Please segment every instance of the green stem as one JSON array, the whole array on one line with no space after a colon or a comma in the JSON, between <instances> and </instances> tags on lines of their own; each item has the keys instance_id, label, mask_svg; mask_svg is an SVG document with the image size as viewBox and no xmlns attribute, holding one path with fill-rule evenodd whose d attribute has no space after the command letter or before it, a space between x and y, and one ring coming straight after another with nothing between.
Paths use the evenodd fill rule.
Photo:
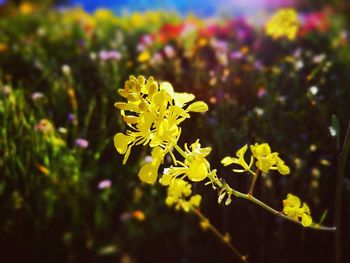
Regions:
<instances>
[{"instance_id":1,"label":"green stem","mask_svg":"<svg viewBox=\"0 0 350 263\"><path fill-rule=\"evenodd\" d=\"M182 156L182 158L183 156L186 160L188 157L185 151L184 151L176 144L173 145L174 147Z\"/></svg>"},{"instance_id":2,"label":"green stem","mask_svg":"<svg viewBox=\"0 0 350 263\"><path fill-rule=\"evenodd\" d=\"M302 225L302 223L291 218L274 209L258 199L248 192L248 194L245 194L236 190L232 188L226 183L222 182L222 181L215 177L214 177L212 173L208 173L208 179L219 188L221 189L225 189L226 190L228 194L233 195L236 197L245 199L250 201L263 208L273 214L277 216L285 219L297 224ZM311 225L306 227L308 228L321 231L329 231L333 232L336 231L336 227L329 227L320 225L316 223L314 223ZM188 158L187 154L176 144L175 143L174 148L186 159ZM257 175L259 171L258 170L255 174Z\"/></svg>"},{"instance_id":3,"label":"green stem","mask_svg":"<svg viewBox=\"0 0 350 263\"><path fill-rule=\"evenodd\" d=\"M253 178L248 192L248 195L253 196L254 187L256 183L257 178L260 172L260 171L258 168L257 171L253 174Z\"/></svg>"},{"instance_id":4,"label":"green stem","mask_svg":"<svg viewBox=\"0 0 350 263\"><path fill-rule=\"evenodd\" d=\"M297 224L302 225L301 222L295 220L285 215L279 211L276 210L265 203L256 198L248 193L249 194L245 194L236 190L235 190L228 185L221 182L213 178L215 180L211 181L213 182L220 188L225 188L228 193L235 196L236 197L245 199L250 201L261 207L271 213L277 216L285 219ZM332 227L322 226L318 224L314 223L313 224L307 227L308 228L316 230L325 231L332 231L332 232L336 230L336 227Z\"/></svg>"}]
</instances>

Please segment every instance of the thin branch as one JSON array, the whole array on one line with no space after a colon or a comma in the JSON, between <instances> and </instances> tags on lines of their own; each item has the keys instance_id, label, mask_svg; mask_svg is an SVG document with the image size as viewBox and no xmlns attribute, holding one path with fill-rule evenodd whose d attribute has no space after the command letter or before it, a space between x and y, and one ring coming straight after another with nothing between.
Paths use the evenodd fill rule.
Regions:
<instances>
[{"instance_id":1,"label":"thin branch","mask_svg":"<svg viewBox=\"0 0 350 263\"><path fill-rule=\"evenodd\" d=\"M220 188L220 189L225 188L228 193L233 195L239 198L242 198L250 201L263 208L273 214L279 217L283 218L292 222L300 225L304 227L300 221L297 221L287 216L271 207L253 196L248 194L245 194L236 190L232 188L227 184L222 182L216 178L210 177L212 178L209 178L212 182L216 184L216 186ZM331 227L323 226L319 224L315 223L311 225L306 227L312 229L322 231L332 231L330 232L336 231L336 227Z\"/></svg>"},{"instance_id":2,"label":"thin branch","mask_svg":"<svg viewBox=\"0 0 350 263\"><path fill-rule=\"evenodd\" d=\"M219 188L221 189L225 189L228 194L236 196L236 197L245 199L250 201L263 208L273 214L279 217L283 218L292 222L300 225L306 228L308 228L321 231L329 231L333 232L336 231L336 227L330 227L319 225L321 224L314 223L309 226L303 226L301 222L293 219L276 210L253 196L248 192L248 194L245 194L236 190L232 188L226 183L215 177L210 173L208 175L208 179ZM176 144L175 143L174 147L184 158L188 158L187 154ZM349 145L350 143L350 133L349 135Z\"/></svg>"},{"instance_id":3,"label":"thin branch","mask_svg":"<svg viewBox=\"0 0 350 263\"><path fill-rule=\"evenodd\" d=\"M228 246L233 253L237 255L242 262L247 263L248 263L247 256L242 255L232 244L228 235L225 235L220 232L217 228L210 223L209 219L208 219L197 209L195 209L191 207L192 212L193 212L198 216L201 221L207 225L206 227L212 231L224 244Z\"/></svg>"},{"instance_id":4,"label":"thin branch","mask_svg":"<svg viewBox=\"0 0 350 263\"><path fill-rule=\"evenodd\" d=\"M258 168L257 171L253 174L253 178L248 192L248 195L253 196L254 187L256 183L256 181L260 173L260 171Z\"/></svg>"}]
</instances>

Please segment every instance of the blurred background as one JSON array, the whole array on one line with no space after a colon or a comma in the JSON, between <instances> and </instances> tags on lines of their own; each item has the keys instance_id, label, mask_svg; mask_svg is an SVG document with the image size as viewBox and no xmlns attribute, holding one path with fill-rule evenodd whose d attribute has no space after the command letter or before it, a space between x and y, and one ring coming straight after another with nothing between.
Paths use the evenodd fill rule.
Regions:
<instances>
[{"instance_id":1,"label":"blurred background","mask_svg":"<svg viewBox=\"0 0 350 263\"><path fill-rule=\"evenodd\" d=\"M0 262L240 262L213 234L202 230L195 216L174 210L165 205L165 189L158 184L151 186L142 183L136 175L150 154L147 148L135 147L126 165L122 166L122 159L113 146L113 134L126 131L120 114L113 106L114 102L123 100L117 92L130 75L154 76L157 81L170 81L176 90L190 92L209 104L209 113L195 115L184 123L180 144L193 142L199 137L203 146L211 146L214 150L209 156L211 167L234 188L246 193L251 179L248 174L233 174L229 168L223 168L219 160L228 155L232 156L244 144L268 142L292 170L291 175L283 176L274 173L260 177L254 193L257 197L278 210L282 210L282 201L288 193L296 194L310 206L313 219L318 222L325 215L323 225L334 226L337 169L339 155L350 116L350 86L349 1L257 0L176 1L142 0L94 1L90 0L32 1L0 0ZM345 172L342 201L340 240L336 243L334 233L306 229L277 217L247 201L234 199L229 206L217 203L217 193L202 183L194 184L193 191L203 196L201 210L220 231L231 235L233 244L244 254L249 255L249 262L335 262L335 247L341 248L342 262L350 262L350 255L345 244L349 244L350 222L350 176ZM299 27L294 39L270 37L265 31L265 24L274 12L285 7L294 7L298 13Z\"/></svg>"}]
</instances>

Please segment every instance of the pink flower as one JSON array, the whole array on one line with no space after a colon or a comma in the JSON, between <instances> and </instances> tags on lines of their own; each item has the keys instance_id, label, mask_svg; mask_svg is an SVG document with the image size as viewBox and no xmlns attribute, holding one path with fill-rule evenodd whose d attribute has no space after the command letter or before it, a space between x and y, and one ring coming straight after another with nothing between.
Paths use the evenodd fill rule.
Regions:
<instances>
[{"instance_id":1,"label":"pink flower","mask_svg":"<svg viewBox=\"0 0 350 263\"><path fill-rule=\"evenodd\" d=\"M175 51L173 47L169 45L167 45L166 47L165 45L164 51L165 55L169 58L171 58L175 56Z\"/></svg>"},{"instance_id":2,"label":"pink flower","mask_svg":"<svg viewBox=\"0 0 350 263\"><path fill-rule=\"evenodd\" d=\"M119 61L121 58L121 53L118 51L114 50L108 51L103 50L99 52L99 57L102 61L113 60Z\"/></svg>"},{"instance_id":3,"label":"pink flower","mask_svg":"<svg viewBox=\"0 0 350 263\"><path fill-rule=\"evenodd\" d=\"M110 188L112 184L111 180L106 179L101 181L100 181L98 185L99 190L100 189L103 189Z\"/></svg>"},{"instance_id":4,"label":"pink flower","mask_svg":"<svg viewBox=\"0 0 350 263\"><path fill-rule=\"evenodd\" d=\"M89 142L86 140L82 138L79 138L75 140L75 144L79 147L84 149L88 147L89 146Z\"/></svg>"}]
</instances>

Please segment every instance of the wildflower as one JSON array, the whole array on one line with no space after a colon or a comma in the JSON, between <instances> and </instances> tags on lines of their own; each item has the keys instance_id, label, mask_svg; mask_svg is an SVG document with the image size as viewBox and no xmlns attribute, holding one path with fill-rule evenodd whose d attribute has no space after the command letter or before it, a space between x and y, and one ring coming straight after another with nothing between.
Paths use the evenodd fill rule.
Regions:
<instances>
[{"instance_id":1,"label":"wildflower","mask_svg":"<svg viewBox=\"0 0 350 263\"><path fill-rule=\"evenodd\" d=\"M272 153L270 147L267 143L259 144L255 143L255 145L251 145L250 149L252 153L249 164L245 160L244 156L248 148L248 145L245 145L236 152L236 157L232 157L228 156L222 159L221 163L225 166L229 165L234 164L240 165L243 169L233 169L234 172L242 173L248 171L252 173L251 168L254 162L254 158L256 159L255 166L264 173L266 173L270 170L278 170L281 174L285 175L291 173L289 168L279 156L277 152Z\"/></svg>"},{"instance_id":2,"label":"wildflower","mask_svg":"<svg viewBox=\"0 0 350 263\"><path fill-rule=\"evenodd\" d=\"M19 9L20 13L26 15L33 13L34 9L35 11L35 6L32 4L28 2L24 2L20 4Z\"/></svg>"},{"instance_id":3,"label":"wildflower","mask_svg":"<svg viewBox=\"0 0 350 263\"><path fill-rule=\"evenodd\" d=\"M97 58L97 54L94 52L90 52L89 56L92 61L95 61Z\"/></svg>"},{"instance_id":4,"label":"wildflower","mask_svg":"<svg viewBox=\"0 0 350 263\"><path fill-rule=\"evenodd\" d=\"M132 215L134 218L140 221L144 221L145 219L145 215L141 210L137 210L133 212Z\"/></svg>"},{"instance_id":5,"label":"wildflower","mask_svg":"<svg viewBox=\"0 0 350 263\"><path fill-rule=\"evenodd\" d=\"M110 188L112 184L111 180L106 179L101 181L100 181L98 185L98 188L101 189L105 189Z\"/></svg>"},{"instance_id":6,"label":"wildflower","mask_svg":"<svg viewBox=\"0 0 350 263\"><path fill-rule=\"evenodd\" d=\"M289 167L285 164L283 160L278 157L278 153L276 152L272 153L270 147L267 143L259 144L255 143L255 145L251 145L250 147L253 155L257 160L256 164L255 164L262 172L266 173L270 170L278 170L281 174L285 175L290 173L290 171Z\"/></svg>"},{"instance_id":7,"label":"wildflower","mask_svg":"<svg viewBox=\"0 0 350 263\"><path fill-rule=\"evenodd\" d=\"M39 92L36 92L32 93L31 97L33 101L35 101L39 99L46 97L45 96L43 93Z\"/></svg>"},{"instance_id":8,"label":"wildflower","mask_svg":"<svg viewBox=\"0 0 350 263\"><path fill-rule=\"evenodd\" d=\"M5 43L0 43L0 54L6 52L8 48L7 44Z\"/></svg>"},{"instance_id":9,"label":"wildflower","mask_svg":"<svg viewBox=\"0 0 350 263\"><path fill-rule=\"evenodd\" d=\"M99 8L101 9L97 9L94 13L94 18L98 21L104 22L113 20L114 18L114 13L107 9Z\"/></svg>"},{"instance_id":10,"label":"wildflower","mask_svg":"<svg viewBox=\"0 0 350 263\"><path fill-rule=\"evenodd\" d=\"M191 104L186 108L187 104L195 98L193 94L185 93L176 93L170 83L166 82L158 83L151 77L147 80L142 76L137 77L131 76L125 84L124 89L119 89L119 94L128 100L128 103L120 102L115 103L115 107L120 109L124 120L130 129L125 134L121 133L117 133L114 138L114 143L117 150L120 154L125 154L124 161L125 165L133 145L148 145L152 148L159 146L163 151L163 156L169 151L171 146L176 143L180 135L181 131L179 124L190 117L189 112L202 112L208 109L207 105L203 102L195 102ZM148 164L148 169L152 166Z\"/></svg>"},{"instance_id":11,"label":"wildflower","mask_svg":"<svg viewBox=\"0 0 350 263\"><path fill-rule=\"evenodd\" d=\"M68 131L67 130L67 129L63 127L59 127L57 130L58 132L64 135L66 135Z\"/></svg>"},{"instance_id":12,"label":"wildflower","mask_svg":"<svg viewBox=\"0 0 350 263\"><path fill-rule=\"evenodd\" d=\"M184 25L182 24L176 25L168 24L164 24L160 29L158 35L159 40L161 43L165 43L169 42L169 40L175 39L179 37L184 28Z\"/></svg>"},{"instance_id":13,"label":"wildflower","mask_svg":"<svg viewBox=\"0 0 350 263\"><path fill-rule=\"evenodd\" d=\"M158 171L159 167L163 160L164 155L163 150L159 147L155 147L152 152L152 161L150 162L145 164L140 170L138 175L141 180L142 181L149 184L154 184L158 175Z\"/></svg>"},{"instance_id":14,"label":"wildflower","mask_svg":"<svg viewBox=\"0 0 350 263\"><path fill-rule=\"evenodd\" d=\"M243 147L239 149L236 153L236 157L226 157L220 162L225 166L227 166L231 164L236 164L240 165L243 169L233 169L234 172L243 172L250 171L251 167L253 163L253 156L251 156L249 166L246 162L244 158L244 154L245 154L248 148L248 145L244 145Z\"/></svg>"},{"instance_id":15,"label":"wildflower","mask_svg":"<svg viewBox=\"0 0 350 263\"><path fill-rule=\"evenodd\" d=\"M150 64L153 65L161 64L163 62L163 58L161 54L162 53L156 52L153 56L150 61Z\"/></svg>"},{"instance_id":16,"label":"wildflower","mask_svg":"<svg viewBox=\"0 0 350 263\"><path fill-rule=\"evenodd\" d=\"M70 66L66 65L63 65L62 68L62 72L67 76L69 76L71 74L71 70Z\"/></svg>"},{"instance_id":17,"label":"wildflower","mask_svg":"<svg viewBox=\"0 0 350 263\"><path fill-rule=\"evenodd\" d=\"M79 147L83 149L85 149L89 146L89 142L85 139L81 138L78 138L75 140L75 144Z\"/></svg>"},{"instance_id":18,"label":"wildflower","mask_svg":"<svg viewBox=\"0 0 350 263\"><path fill-rule=\"evenodd\" d=\"M173 47L169 45L166 45L164 48L164 52L167 58L173 58L176 54L176 53Z\"/></svg>"},{"instance_id":19,"label":"wildflower","mask_svg":"<svg viewBox=\"0 0 350 263\"><path fill-rule=\"evenodd\" d=\"M144 50L144 51L140 53L137 59L139 63L140 62L141 63L146 62L151 59L151 55L149 51L148 50Z\"/></svg>"},{"instance_id":20,"label":"wildflower","mask_svg":"<svg viewBox=\"0 0 350 263\"><path fill-rule=\"evenodd\" d=\"M300 35L304 36L310 32L315 31L325 32L329 30L330 24L328 16L328 14L324 12L312 12L314 13L305 14L301 17L302 21L302 26L300 31Z\"/></svg>"},{"instance_id":21,"label":"wildflower","mask_svg":"<svg viewBox=\"0 0 350 263\"><path fill-rule=\"evenodd\" d=\"M234 51L230 53L230 58L234 60L239 60L243 58L244 56L244 54L240 51Z\"/></svg>"},{"instance_id":22,"label":"wildflower","mask_svg":"<svg viewBox=\"0 0 350 263\"><path fill-rule=\"evenodd\" d=\"M68 121L71 123L76 123L76 118L75 114L71 113L69 113L68 116Z\"/></svg>"},{"instance_id":23,"label":"wildflower","mask_svg":"<svg viewBox=\"0 0 350 263\"><path fill-rule=\"evenodd\" d=\"M325 166L330 166L331 163L329 163L331 162L326 159L321 159L320 161L320 165L321 164Z\"/></svg>"},{"instance_id":24,"label":"wildflower","mask_svg":"<svg viewBox=\"0 0 350 263\"><path fill-rule=\"evenodd\" d=\"M8 95L12 94L13 91L11 87L7 85L5 85L1 87L0 92L4 94L6 96L10 96Z\"/></svg>"},{"instance_id":25,"label":"wildflower","mask_svg":"<svg viewBox=\"0 0 350 263\"><path fill-rule=\"evenodd\" d=\"M186 174L190 180L196 182L204 180L207 176L209 172L210 165L209 162L204 158L210 153L212 149L210 147L202 148L199 142L199 140L198 139L195 143L191 144L191 152L188 148L186 143L185 145L185 149L188 154L188 159L185 160L185 165L188 165L188 169L186 172Z\"/></svg>"},{"instance_id":26,"label":"wildflower","mask_svg":"<svg viewBox=\"0 0 350 263\"><path fill-rule=\"evenodd\" d=\"M54 126L49 120L45 119L41 119L37 125L36 123L35 129L42 132L46 134L53 134L54 132Z\"/></svg>"},{"instance_id":27,"label":"wildflower","mask_svg":"<svg viewBox=\"0 0 350 263\"><path fill-rule=\"evenodd\" d=\"M301 221L302 225L306 227L311 225L312 223L312 219L310 210L307 204L305 203L301 204L301 202L299 198L298 197L291 194L288 194L286 199L284 200L283 201L283 213L289 217L297 221Z\"/></svg>"},{"instance_id":28,"label":"wildflower","mask_svg":"<svg viewBox=\"0 0 350 263\"><path fill-rule=\"evenodd\" d=\"M210 171L210 166L209 162L205 158L211 151L211 147L202 148L198 140L190 146L191 150L188 147L186 143L185 146L187 157L184 162L175 162L180 166L172 166L169 168L165 169L161 179L160 178L160 183L164 185L169 185L172 179L177 177L183 175L187 176L191 181L196 182L204 180L208 175Z\"/></svg>"},{"instance_id":29,"label":"wildflower","mask_svg":"<svg viewBox=\"0 0 350 263\"><path fill-rule=\"evenodd\" d=\"M299 27L298 16L297 12L294 9L290 8L284 8L286 9L281 9L274 14L265 25L265 30L266 34L270 36L274 39L283 38L281 37L286 37L290 40L294 40L296 36Z\"/></svg>"},{"instance_id":30,"label":"wildflower","mask_svg":"<svg viewBox=\"0 0 350 263\"><path fill-rule=\"evenodd\" d=\"M170 184L167 193L167 197L165 201L168 206L174 206L177 210L181 209L185 211L185 212L189 212L192 206L193 207L199 207L201 201L201 197L202 196L198 195L191 196L192 193L191 184L190 184L182 179L173 179Z\"/></svg>"},{"instance_id":31,"label":"wildflower","mask_svg":"<svg viewBox=\"0 0 350 263\"><path fill-rule=\"evenodd\" d=\"M264 97L267 93L266 88L264 87L259 87L258 91L257 92L257 97L260 98Z\"/></svg>"},{"instance_id":32,"label":"wildflower","mask_svg":"<svg viewBox=\"0 0 350 263\"><path fill-rule=\"evenodd\" d=\"M145 45L146 46L150 46L154 41L154 36L149 34L145 34L147 35L143 35L140 40L141 44Z\"/></svg>"},{"instance_id":33,"label":"wildflower","mask_svg":"<svg viewBox=\"0 0 350 263\"><path fill-rule=\"evenodd\" d=\"M117 51L114 50L108 51L103 50L99 52L99 57L102 61L113 60L119 61L121 58L121 53Z\"/></svg>"},{"instance_id":34,"label":"wildflower","mask_svg":"<svg viewBox=\"0 0 350 263\"><path fill-rule=\"evenodd\" d=\"M44 166L43 165L37 164L37 167L40 172L45 175L49 175L50 174L50 170Z\"/></svg>"}]
</instances>

